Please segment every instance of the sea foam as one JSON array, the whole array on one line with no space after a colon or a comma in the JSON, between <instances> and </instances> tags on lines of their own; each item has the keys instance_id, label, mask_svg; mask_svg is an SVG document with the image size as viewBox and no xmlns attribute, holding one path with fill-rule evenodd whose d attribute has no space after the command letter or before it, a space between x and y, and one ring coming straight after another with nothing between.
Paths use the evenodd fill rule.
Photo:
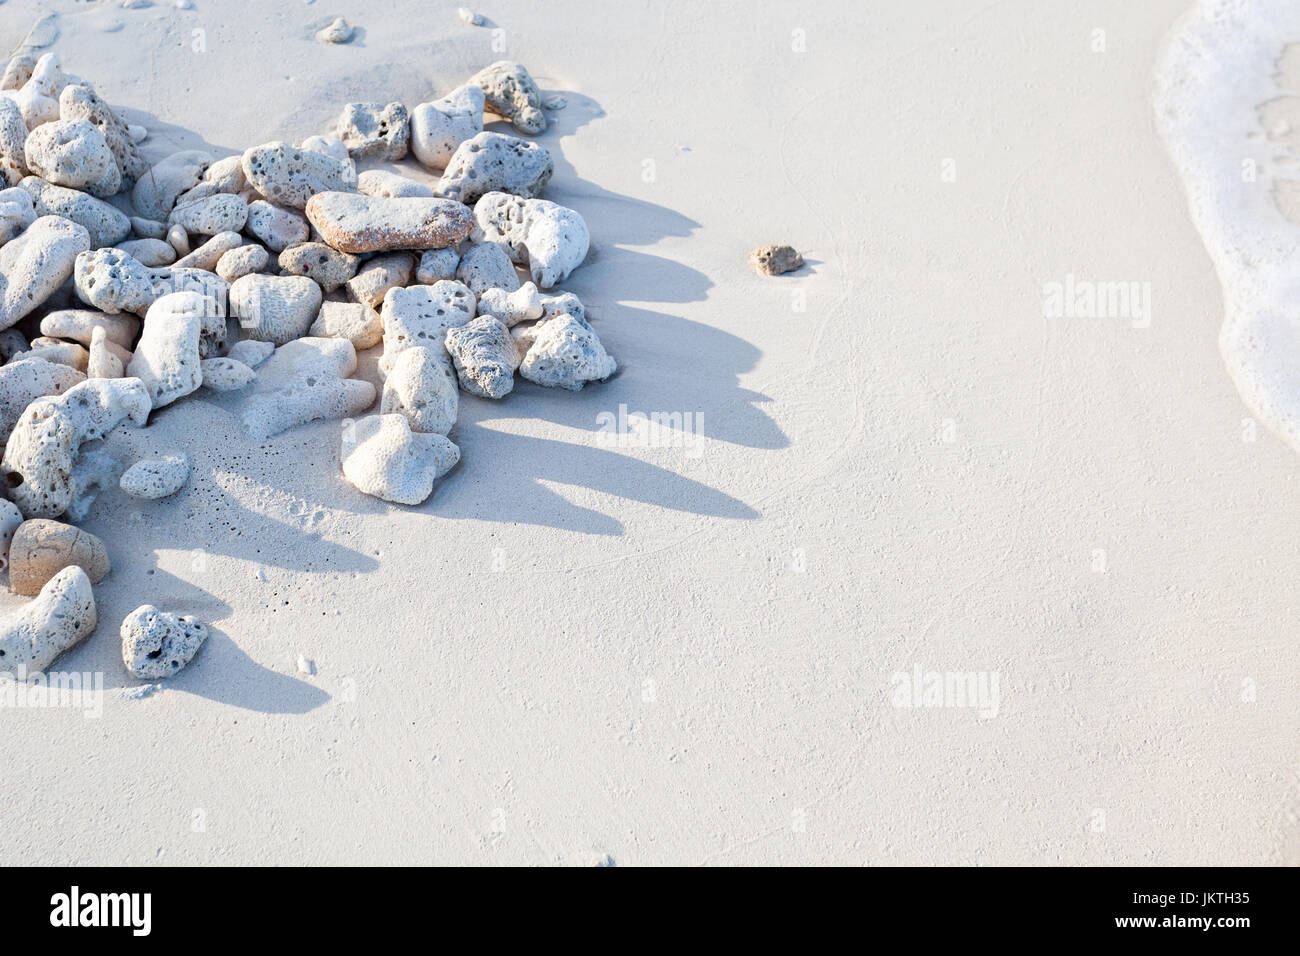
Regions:
<instances>
[{"instance_id":1,"label":"sea foam","mask_svg":"<svg viewBox=\"0 0 1300 956\"><path fill-rule=\"evenodd\" d=\"M1192 218L1208 250L1223 287L1225 313L1219 348L1241 395L1252 412L1300 451L1300 4L1292 0L1199 0L1171 31L1156 67L1154 97L1156 121L1186 189Z\"/></svg>"}]
</instances>

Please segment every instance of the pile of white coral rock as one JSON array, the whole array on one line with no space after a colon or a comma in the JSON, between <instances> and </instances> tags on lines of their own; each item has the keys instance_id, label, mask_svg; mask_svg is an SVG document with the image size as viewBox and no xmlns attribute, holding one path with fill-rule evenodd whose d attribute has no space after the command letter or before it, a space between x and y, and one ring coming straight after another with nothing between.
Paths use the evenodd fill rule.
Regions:
<instances>
[{"instance_id":1,"label":"pile of white coral rock","mask_svg":"<svg viewBox=\"0 0 1300 956\"><path fill-rule=\"evenodd\" d=\"M333 130L295 145L271 141L226 158L188 150L147 163L139 148L148 131L128 123L83 80L63 72L57 55L13 57L0 82L0 282L0 563L35 601L0 621L0 671L38 671L96 627L92 586L110 570L103 543L66 522L83 519L100 488L116 478L125 493L153 499L175 493L188 481L190 462L178 453L136 463L119 477L105 453L83 448L118 427L144 426L151 412L199 391L245 392L240 414L250 440L260 441L313 420L342 419L341 474L362 492L404 505L422 502L461 456L452 439L461 392L497 401L512 392L517 374L538 385L577 390L616 371L576 296L556 289L588 255L589 232L580 214L541 197L555 168L549 150L532 140L483 129L485 111L505 118L521 133L537 134L548 124L537 86L521 64L496 62L441 98L409 109L399 102L344 105ZM200 623L143 605L122 624L123 661L145 680L173 673L188 662L207 633ZM357 172L357 160L400 163L408 158L442 174L433 189L389 167ZM358 351L381 346L382 390L354 375Z\"/></svg>"}]
</instances>

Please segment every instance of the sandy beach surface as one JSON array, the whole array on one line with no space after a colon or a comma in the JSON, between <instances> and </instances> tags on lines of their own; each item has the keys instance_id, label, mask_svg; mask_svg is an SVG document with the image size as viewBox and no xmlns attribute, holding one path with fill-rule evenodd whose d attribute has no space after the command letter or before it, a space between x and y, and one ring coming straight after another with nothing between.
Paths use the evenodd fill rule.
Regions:
<instances>
[{"instance_id":1,"label":"sandy beach surface","mask_svg":"<svg viewBox=\"0 0 1300 956\"><path fill-rule=\"evenodd\" d=\"M195 460L189 487L157 503L105 491L83 525L107 543L114 570L96 589L101 624L59 667L105 675L103 716L53 708L3 712L0 863L919 864L1300 864L1300 664L1293 573L1300 564L1297 453L1250 418L1216 348L1223 296L1152 116L1152 69L1185 1L625 4L493 0L482 28L463 25L450 3L194 0L193 9L13 0L0 6L0 46L16 52L39 19L65 65L148 130L147 158L198 147L224 156L266 141L325 133L345 102L435 99L496 58L518 59L567 104L540 139L557 157L548 197L586 216L594 252L569 280L621 372L575 395L522 383L500 404L464 396L455 433L463 461L423 506L400 508L357 493L338 473L339 423L316 422L259 444L242 434L239 396L200 392L104 442L120 462L180 447ZM164 685L140 685L121 664L117 624L144 602L200 616L214 632L192 665ZM1046 286L1121 281L1150 290L1147 316L1045 317ZM994 695L978 706L900 706L900 694L932 673L976 675ZM755 275L745 260L757 244L792 243L809 265L780 279ZM680 415L679 425L611 441L601 424L621 413ZM340 14L360 28L352 44L325 47L312 34ZM378 348L361 358L361 374L374 380ZM26 600L0 591L0 612Z\"/></svg>"}]
</instances>

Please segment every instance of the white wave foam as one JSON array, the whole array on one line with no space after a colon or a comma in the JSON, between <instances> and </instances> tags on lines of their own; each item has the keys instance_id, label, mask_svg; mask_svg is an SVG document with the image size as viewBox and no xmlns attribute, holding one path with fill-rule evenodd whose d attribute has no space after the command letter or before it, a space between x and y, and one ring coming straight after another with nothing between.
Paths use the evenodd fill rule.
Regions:
<instances>
[{"instance_id":1,"label":"white wave foam","mask_svg":"<svg viewBox=\"0 0 1300 956\"><path fill-rule=\"evenodd\" d=\"M1300 202L1300 179L1296 164L1300 147L1300 46L1300 3L1290 0L1200 0L1170 33L1156 69L1154 97L1156 120L1186 189L1192 217L1214 263L1224 290L1225 314L1219 347L1233 379L1250 410L1300 451Z\"/></svg>"}]
</instances>

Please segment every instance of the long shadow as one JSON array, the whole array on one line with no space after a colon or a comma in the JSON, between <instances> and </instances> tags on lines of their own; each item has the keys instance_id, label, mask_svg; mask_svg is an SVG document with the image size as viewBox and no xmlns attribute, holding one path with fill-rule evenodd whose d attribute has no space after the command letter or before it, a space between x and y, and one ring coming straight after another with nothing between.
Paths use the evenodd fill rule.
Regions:
<instances>
[{"instance_id":1,"label":"long shadow","mask_svg":"<svg viewBox=\"0 0 1300 956\"><path fill-rule=\"evenodd\" d=\"M621 373L610 382L589 389L602 397L600 411L615 411L621 403L642 412L688 412L694 433L746 447L772 450L789 446L788 438L760 406L769 398L739 385L739 376L754 369L762 353L739 336L666 312L645 305L704 302L715 282L703 272L671 259L637 249L667 238L689 238L700 224L669 208L608 190L579 175L565 154L560 141L606 114L592 98L570 91L546 91L564 96L568 105L561 111L548 111L549 128L537 139L550 148L556 170L545 196L581 211L593 234L593 249L587 260L562 286L581 297L603 342L620 363ZM595 415L565 394L532 394L544 417L570 427L595 429ZM603 299L611 289L619 294L617 301ZM508 124L491 122L487 127L508 130Z\"/></svg>"},{"instance_id":2,"label":"long shadow","mask_svg":"<svg viewBox=\"0 0 1300 956\"><path fill-rule=\"evenodd\" d=\"M453 435L463 451L462 463L443 482L423 509L444 518L484 518L483 502L492 502L488 517L496 522L536 525L599 535L621 535L626 528L616 517L571 503L541 484L543 480L582 488L696 515L745 520L759 517L749 505L701 482L631 456L591 445L525 436L484 427L474 421L474 411L466 401Z\"/></svg>"}]
</instances>

